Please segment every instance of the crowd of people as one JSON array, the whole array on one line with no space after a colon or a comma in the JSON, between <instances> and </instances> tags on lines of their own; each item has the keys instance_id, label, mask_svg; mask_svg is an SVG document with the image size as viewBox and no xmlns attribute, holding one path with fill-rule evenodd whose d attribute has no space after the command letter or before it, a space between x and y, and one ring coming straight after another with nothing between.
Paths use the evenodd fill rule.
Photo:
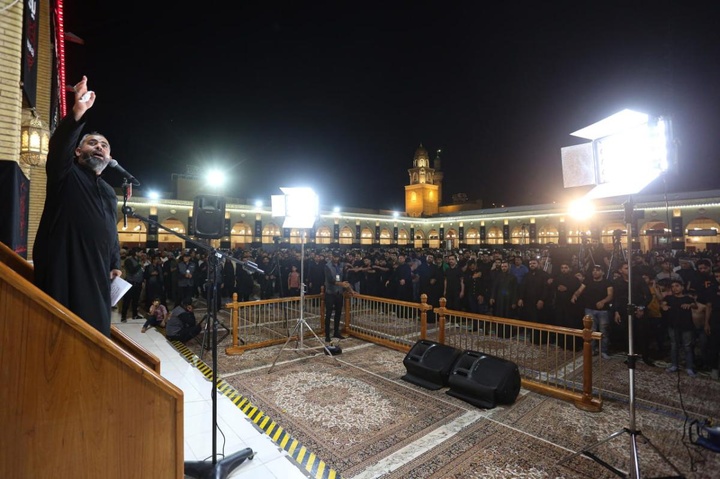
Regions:
<instances>
[{"instance_id":1,"label":"crowd of people","mask_svg":"<svg viewBox=\"0 0 720 479\"><path fill-rule=\"evenodd\" d=\"M669 359L669 371L683 369L693 377L698 368L707 370L717 378L720 331L720 255L707 252L691 255L684 252L666 253L635 253L628 259L622 251L619 256L601 247L577 254L554 255L552 249L437 250L402 248L337 249L308 245L303 259L299 248L241 249L225 252L216 269L216 285L219 306L230 300L234 292L241 301L300 295L301 287L309 294L320 294L322 290L333 289L333 279L340 271L344 288L361 294L403 301L419 302L422 294L436 307L444 297L448 309L580 329L583 317L589 315L593 320L593 329L603 333L602 343L594 346L594 354L608 360L613 353L626 353L628 349L628 320L633 317L634 349L647 365L654 366L657 359ZM188 249L179 251L143 251L137 248L121 252L124 275L134 286L123 299L122 318L139 317L140 311L148 312L154 298L169 309L171 303L176 307L185 298L204 298L207 293L208 262L205 252ZM246 261L256 263L261 271L254 273L241 266ZM428 322L436 322L435 313L429 312ZM328 265L332 265L332 276L328 279ZM326 316L328 339L331 329ZM534 341L549 340L538 335ZM336 326L335 337L342 337ZM499 334L513 334L512 329ZM579 344L564 346L578 348Z\"/></svg>"}]
</instances>

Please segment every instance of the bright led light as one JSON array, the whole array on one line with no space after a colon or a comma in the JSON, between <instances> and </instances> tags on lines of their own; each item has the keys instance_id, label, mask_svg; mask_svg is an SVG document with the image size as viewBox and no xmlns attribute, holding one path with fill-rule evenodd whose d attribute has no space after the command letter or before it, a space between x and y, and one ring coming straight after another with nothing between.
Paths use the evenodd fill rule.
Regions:
<instances>
[{"instance_id":1,"label":"bright led light","mask_svg":"<svg viewBox=\"0 0 720 479\"><path fill-rule=\"evenodd\" d=\"M148 197L149 198L154 200L160 198L160 196L158 192L153 190L149 190L147 195Z\"/></svg>"},{"instance_id":2,"label":"bright led light","mask_svg":"<svg viewBox=\"0 0 720 479\"><path fill-rule=\"evenodd\" d=\"M256 200L255 202L255 206L259 208L263 206L263 201L261 200Z\"/></svg>"},{"instance_id":3,"label":"bright led light","mask_svg":"<svg viewBox=\"0 0 720 479\"><path fill-rule=\"evenodd\" d=\"M595 210L594 204L587 198L585 197L572 201L569 206L569 214L574 218L580 220L588 219L594 214Z\"/></svg>"},{"instance_id":4,"label":"bright led light","mask_svg":"<svg viewBox=\"0 0 720 479\"><path fill-rule=\"evenodd\" d=\"M311 188L298 187L296 188L280 188L284 195L272 195L272 216L276 217L285 216L283 228L312 228L319 213L319 198Z\"/></svg>"},{"instance_id":5,"label":"bright led light","mask_svg":"<svg viewBox=\"0 0 720 479\"><path fill-rule=\"evenodd\" d=\"M207 183L212 186L217 187L221 187L225 184L226 178L225 174L221 170L213 169L207 172L206 179Z\"/></svg>"},{"instance_id":6,"label":"bright led light","mask_svg":"<svg viewBox=\"0 0 720 479\"><path fill-rule=\"evenodd\" d=\"M564 184L571 186L596 185L587 195L588 198L603 198L638 193L670 167L668 149L671 142L671 132L669 121L663 117L653 118L646 114L626 109L589 126L575 132L571 135L593 140L592 143L562 148Z\"/></svg>"}]
</instances>

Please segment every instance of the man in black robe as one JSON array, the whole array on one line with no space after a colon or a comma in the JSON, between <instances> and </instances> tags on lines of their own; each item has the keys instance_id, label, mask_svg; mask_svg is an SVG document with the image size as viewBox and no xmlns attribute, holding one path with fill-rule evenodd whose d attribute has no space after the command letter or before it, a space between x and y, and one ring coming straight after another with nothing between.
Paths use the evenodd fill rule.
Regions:
<instances>
[{"instance_id":1,"label":"man in black robe","mask_svg":"<svg viewBox=\"0 0 720 479\"><path fill-rule=\"evenodd\" d=\"M83 78L75 87L75 101L71 113L60 122L50 140L46 166L47 178L46 199L33 250L35 283L38 287L106 336L110 335L111 312L110 281L121 274L117 222L117 199L114 191L100 176L111 159L109 143L103 135L96 133L87 134L78 142L85 123L84 114L94 105L95 92L88 91L87 78Z\"/></svg>"}]
</instances>

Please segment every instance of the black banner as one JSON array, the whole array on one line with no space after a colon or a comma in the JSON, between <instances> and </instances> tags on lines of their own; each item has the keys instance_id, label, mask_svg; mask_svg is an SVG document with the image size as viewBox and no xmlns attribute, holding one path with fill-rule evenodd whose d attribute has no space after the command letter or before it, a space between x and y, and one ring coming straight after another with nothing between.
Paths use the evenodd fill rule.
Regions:
<instances>
[{"instance_id":1,"label":"black banner","mask_svg":"<svg viewBox=\"0 0 720 479\"><path fill-rule=\"evenodd\" d=\"M257 239L262 237L262 221L260 220L256 220L255 222L254 235L255 239Z\"/></svg>"},{"instance_id":2,"label":"black banner","mask_svg":"<svg viewBox=\"0 0 720 479\"><path fill-rule=\"evenodd\" d=\"M510 228L508 224L504 224L503 227L503 242L505 243L509 243L510 241Z\"/></svg>"},{"instance_id":3,"label":"black banner","mask_svg":"<svg viewBox=\"0 0 720 479\"><path fill-rule=\"evenodd\" d=\"M38 55L39 40L40 16L39 12L40 4L40 0L24 0L24 7L23 29L22 48L22 65L21 78L22 88L29 105L32 109L36 107L37 87Z\"/></svg>"},{"instance_id":4,"label":"black banner","mask_svg":"<svg viewBox=\"0 0 720 479\"><path fill-rule=\"evenodd\" d=\"M440 241L444 241L445 238L444 227L441 227L439 230L439 237Z\"/></svg>"},{"instance_id":5,"label":"black banner","mask_svg":"<svg viewBox=\"0 0 720 479\"><path fill-rule=\"evenodd\" d=\"M415 232L414 227L411 227L410 230L410 240L411 244L414 244L415 238Z\"/></svg>"},{"instance_id":6,"label":"black banner","mask_svg":"<svg viewBox=\"0 0 720 479\"><path fill-rule=\"evenodd\" d=\"M484 226L480 226L480 239L481 243L485 243L487 238L487 233L486 226L482 225Z\"/></svg>"},{"instance_id":7,"label":"black banner","mask_svg":"<svg viewBox=\"0 0 720 479\"><path fill-rule=\"evenodd\" d=\"M459 229L459 240L462 241L465 239L464 232L464 226L460 226Z\"/></svg>"},{"instance_id":8,"label":"black banner","mask_svg":"<svg viewBox=\"0 0 720 479\"><path fill-rule=\"evenodd\" d=\"M396 244L398 240L398 228L396 225L393 229L393 239Z\"/></svg>"},{"instance_id":9,"label":"black banner","mask_svg":"<svg viewBox=\"0 0 720 479\"><path fill-rule=\"evenodd\" d=\"M194 227L194 222L192 216L189 216L188 219L188 235L190 236L194 236L195 232Z\"/></svg>"},{"instance_id":10,"label":"black banner","mask_svg":"<svg viewBox=\"0 0 720 479\"><path fill-rule=\"evenodd\" d=\"M225 218L224 221L224 227L223 236L228 237L231 235L231 231L230 218Z\"/></svg>"},{"instance_id":11,"label":"black banner","mask_svg":"<svg viewBox=\"0 0 720 479\"><path fill-rule=\"evenodd\" d=\"M536 242L537 240L537 225L534 223L530 223L529 228L529 237L531 242Z\"/></svg>"},{"instance_id":12,"label":"black banner","mask_svg":"<svg viewBox=\"0 0 720 479\"><path fill-rule=\"evenodd\" d=\"M158 233L158 228L157 224L158 220L158 216L156 213L155 215L151 214L148 217L149 221L147 231L148 236L153 235L157 235Z\"/></svg>"},{"instance_id":13,"label":"black banner","mask_svg":"<svg viewBox=\"0 0 720 479\"><path fill-rule=\"evenodd\" d=\"M378 225L376 225L375 230L375 242L378 243L379 243L380 239L380 226Z\"/></svg>"},{"instance_id":14,"label":"black banner","mask_svg":"<svg viewBox=\"0 0 720 479\"><path fill-rule=\"evenodd\" d=\"M340 229L339 224L334 224L333 229L333 242L337 243L339 241Z\"/></svg>"},{"instance_id":15,"label":"black banner","mask_svg":"<svg viewBox=\"0 0 720 479\"><path fill-rule=\"evenodd\" d=\"M356 224L355 231L355 240L357 240L359 242L361 238L361 225L357 224ZM337 224L336 227L338 227Z\"/></svg>"},{"instance_id":16,"label":"black banner","mask_svg":"<svg viewBox=\"0 0 720 479\"><path fill-rule=\"evenodd\" d=\"M672 237L684 237L683 222L682 217L672 217L671 221Z\"/></svg>"},{"instance_id":17,"label":"black banner","mask_svg":"<svg viewBox=\"0 0 720 479\"><path fill-rule=\"evenodd\" d=\"M3 206L3 211L10 214L3 215L4 219L0 223L0 240L20 256L27 259L27 246L29 203L29 181L25 176L16 161L0 161L0 202Z\"/></svg>"}]
</instances>

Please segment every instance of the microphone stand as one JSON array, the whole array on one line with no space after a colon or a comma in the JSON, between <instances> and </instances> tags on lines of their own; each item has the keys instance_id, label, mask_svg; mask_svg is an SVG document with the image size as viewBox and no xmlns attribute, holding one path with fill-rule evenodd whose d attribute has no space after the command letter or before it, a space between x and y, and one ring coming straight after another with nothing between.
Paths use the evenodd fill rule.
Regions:
<instances>
[{"instance_id":1,"label":"microphone stand","mask_svg":"<svg viewBox=\"0 0 720 479\"><path fill-rule=\"evenodd\" d=\"M220 460L217 459L217 385L218 381L217 340L218 323L217 316L217 302L214 296L217 281L213 281L207 294L209 316L207 320L213 322L212 339L212 357L213 361L212 374L212 388L211 392L212 404L212 462L202 461L185 461L184 466L185 475L197 479L225 479L236 468L247 459L252 460L255 454L251 448L246 448L227 456ZM158 222L142 216L134 212L131 207L127 206L127 195L124 195L124 202L122 210L124 216L129 215L142 221L156 226L186 241L199 246L208 252L208 260L209 264L208 273L216 280L218 258L223 257L237 263L248 270L262 273L255 263L248 261L243 261L224 254L216 250L208 244L193 239L185 235L176 232L162 225Z\"/></svg>"},{"instance_id":2,"label":"microphone stand","mask_svg":"<svg viewBox=\"0 0 720 479\"><path fill-rule=\"evenodd\" d=\"M123 224L124 228L127 228L127 219L128 213L127 200L131 197L132 193L132 185L128 182L127 178L123 178L123 182L121 186L123 193L123 205L122 209L123 215Z\"/></svg>"}]
</instances>

